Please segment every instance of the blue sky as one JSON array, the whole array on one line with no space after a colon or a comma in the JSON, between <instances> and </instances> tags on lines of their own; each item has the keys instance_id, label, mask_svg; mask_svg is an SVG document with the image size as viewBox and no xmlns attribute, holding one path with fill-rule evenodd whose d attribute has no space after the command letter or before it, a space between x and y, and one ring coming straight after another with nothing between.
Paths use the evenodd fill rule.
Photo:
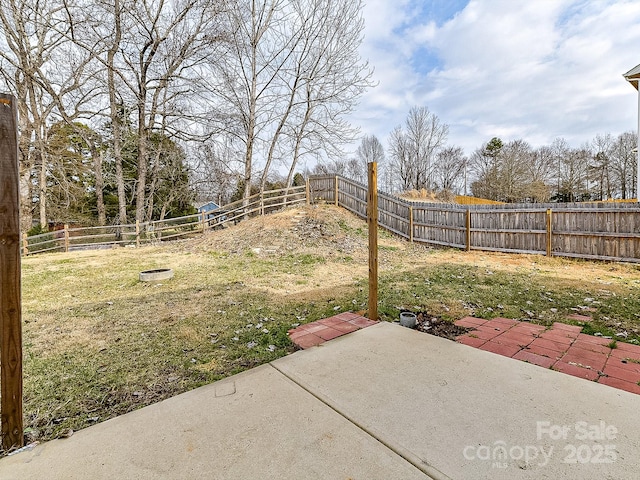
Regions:
<instances>
[{"instance_id":1,"label":"blue sky","mask_svg":"<svg viewBox=\"0 0 640 480\"><path fill-rule=\"evenodd\" d=\"M535 147L551 143L555 137L563 137L575 148L591 140L598 134L617 134L637 128L637 91L621 75L640 63L640 0L429 0L365 0L365 36L360 53L375 68L374 79L379 84L363 97L351 120L366 134L375 134L385 146L391 129L403 122L411 106L426 106L450 127L449 144L462 146L467 154L496 135L506 141L522 138Z\"/></svg>"}]
</instances>

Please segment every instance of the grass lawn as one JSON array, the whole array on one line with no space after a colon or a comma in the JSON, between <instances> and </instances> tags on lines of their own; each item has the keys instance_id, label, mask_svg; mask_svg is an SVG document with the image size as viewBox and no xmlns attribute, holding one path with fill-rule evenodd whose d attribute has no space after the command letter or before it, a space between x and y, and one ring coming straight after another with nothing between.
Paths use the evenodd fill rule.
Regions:
<instances>
[{"instance_id":1,"label":"grass lawn","mask_svg":"<svg viewBox=\"0 0 640 480\"><path fill-rule=\"evenodd\" d=\"M298 324L317 320L342 311L359 311L367 308L367 244L365 223L335 206L288 209L274 216L259 218L195 239L135 249L126 248L33 256L23 259L23 284L25 425L28 441L54 438L291 353L293 349L286 332ZM637 265L603 263L530 256L457 251L412 245L380 232L380 315L383 320L396 320L401 309L420 310L451 321L467 315L488 318L503 316L550 325L574 313L586 313L594 318L584 331L612 336L620 341L640 342L640 269ZM139 271L157 268L172 268L176 276L162 285L138 282Z\"/></svg>"}]
</instances>

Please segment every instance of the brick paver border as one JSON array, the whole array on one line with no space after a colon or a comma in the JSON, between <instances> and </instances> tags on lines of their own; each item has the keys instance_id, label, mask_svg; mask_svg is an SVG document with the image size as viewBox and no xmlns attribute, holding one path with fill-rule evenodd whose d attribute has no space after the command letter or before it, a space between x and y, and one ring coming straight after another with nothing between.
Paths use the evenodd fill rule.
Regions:
<instances>
[{"instance_id":1,"label":"brick paver border","mask_svg":"<svg viewBox=\"0 0 640 480\"><path fill-rule=\"evenodd\" d=\"M465 317L454 323L473 330L456 338L457 342L476 348L495 353L567 374L593 381L640 395L640 346L626 343L615 342L616 348L611 348L612 340L580 333L583 327L556 322L549 329L543 326L520 321L500 318L489 320L472 317Z\"/></svg>"}]
</instances>

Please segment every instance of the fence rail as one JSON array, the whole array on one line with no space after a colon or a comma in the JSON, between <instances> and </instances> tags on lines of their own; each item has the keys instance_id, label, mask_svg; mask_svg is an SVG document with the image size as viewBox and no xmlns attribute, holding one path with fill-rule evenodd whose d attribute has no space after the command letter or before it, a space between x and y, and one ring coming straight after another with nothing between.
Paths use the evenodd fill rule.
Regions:
<instances>
[{"instance_id":1,"label":"fence rail","mask_svg":"<svg viewBox=\"0 0 640 480\"><path fill-rule=\"evenodd\" d=\"M380 193L378 207L378 219L379 225L411 241L472 250L481 250L512 253L521 253L640 263L640 206L637 202L617 203L602 202L594 203L469 205L458 205L410 202L398 197ZM310 176L309 187L311 201L325 201L343 207L361 217L366 218L367 186L342 177L333 176Z\"/></svg>"},{"instance_id":2,"label":"fence rail","mask_svg":"<svg viewBox=\"0 0 640 480\"><path fill-rule=\"evenodd\" d=\"M271 213L286 206L305 203L308 197L306 185L284 189L267 191L224 206L217 210L157 221L121 225L90 227L70 227L66 224L63 229L32 236L22 236L21 254L26 255L48 252L63 252L101 248L109 248L119 245L137 246L188 237L251 217Z\"/></svg>"}]
</instances>

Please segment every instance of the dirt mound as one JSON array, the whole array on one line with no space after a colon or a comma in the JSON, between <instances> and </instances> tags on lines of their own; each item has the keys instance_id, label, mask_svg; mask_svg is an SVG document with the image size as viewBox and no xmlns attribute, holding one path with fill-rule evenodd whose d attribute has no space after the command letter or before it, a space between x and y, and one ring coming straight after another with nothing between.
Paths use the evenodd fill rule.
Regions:
<instances>
[{"instance_id":1,"label":"dirt mound","mask_svg":"<svg viewBox=\"0 0 640 480\"><path fill-rule=\"evenodd\" d=\"M238 254L250 251L260 256L291 252L304 253L311 253L319 255L348 255L354 257L367 256L368 236L366 222L344 209L331 205L325 205L290 207L276 213L260 217L256 217L222 229L210 232L202 237L191 240L187 248L209 251L214 250ZM390 236L379 240L380 245L392 246L393 250L406 248L408 243Z\"/></svg>"}]
</instances>

